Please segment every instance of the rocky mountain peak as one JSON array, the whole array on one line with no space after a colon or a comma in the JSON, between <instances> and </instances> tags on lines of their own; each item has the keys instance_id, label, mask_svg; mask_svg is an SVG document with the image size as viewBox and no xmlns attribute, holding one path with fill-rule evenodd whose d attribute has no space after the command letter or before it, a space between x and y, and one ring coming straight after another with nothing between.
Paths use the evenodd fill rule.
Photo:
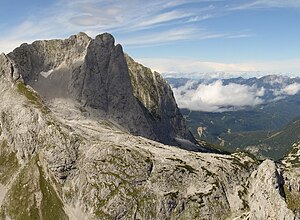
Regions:
<instances>
[{"instance_id":1,"label":"rocky mountain peak","mask_svg":"<svg viewBox=\"0 0 300 220\"><path fill-rule=\"evenodd\" d=\"M107 48L112 48L115 44L115 40L113 36L111 34L107 33L102 33L104 34L97 35L95 38L95 41L98 43L100 43L98 44Z\"/></svg>"},{"instance_id":2,"label":"rocky mountain peak","mask_svg":"<svg viewBox=\"0 0 300 220\"><path fill-rule=\"evenodd\" d=\"M89 36L84 32L79 32L78 34L70 36L70 38L74 37L75 35L76 38L80 38L84 39L91 40L91 37Z\"/></svg>"},{"instance_id":3,"label":"rocky mountain peak","mask_svg":"<svg viewBox=\"0 0 300 220\"><path fill-rule=\"evenodd\" d=\"M204 149L197 145L193 137L188 130L176 104L171 88L158 73L152 73L150 69L141 67L132 60L126 58L121 45L115 45L115 38L109 33L101 34L92 39L83 32L64 40L56 40L36 41L31 44L23 44L7 56L14 62L25 83L34 88L45 101L52 102L57 99L70 99L88 111L96 112L100 118L106 118L120 125L133 134L143 136L166 144L177 145L198 151Z\"/></svg>"}]
</instances>

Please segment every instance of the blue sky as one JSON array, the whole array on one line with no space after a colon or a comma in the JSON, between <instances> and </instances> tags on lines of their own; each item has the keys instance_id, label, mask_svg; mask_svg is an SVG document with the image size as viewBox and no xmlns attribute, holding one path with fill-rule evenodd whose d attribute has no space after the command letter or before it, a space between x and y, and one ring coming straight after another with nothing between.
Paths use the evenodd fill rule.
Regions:
<instances>
[{"instance_id":1,"label":"blue sky","mask_svg":"<svg viewBox=\"0 0 300 220\"><path fill-rule=\"evenodd\" d=\"M84 31L93 37L99 33L110 32L115 36L117 42L122 44L125 51L137 60L150 67L163 73L196 75L205 72L225 72L229 74L251 74L280 73L300 76L300 30L299 26L300 16L300 0L160 0L145 1L137 0L35 0L27 1L22 0L0 1L0 51L8 52L23 42L31 42L38 39L65 38L80 31Z\"/></svg>"}]
</instances>

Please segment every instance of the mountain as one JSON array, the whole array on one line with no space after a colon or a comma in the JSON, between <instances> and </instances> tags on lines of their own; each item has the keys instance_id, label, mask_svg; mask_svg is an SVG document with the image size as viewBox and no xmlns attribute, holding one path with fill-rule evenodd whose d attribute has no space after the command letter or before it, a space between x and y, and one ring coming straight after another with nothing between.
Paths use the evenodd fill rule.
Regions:
<instances>
[{"instance_id":1,"label":"mountain","mask_svg":"<svg viewBox=\"0 0 300 220\"><path fill-rule=\"evenodd\" d=\"M300 118L298 117L279 130L273 131L261 132L255 131L257 132L238 132L229 134L225 134L220 137L227 143L228 149L234 150L235 149L246 150L260 157L268 157L273 158L276 160L282 159L290 150L292 144L298 142L300 139Z\"/></svg>"},{"instance_id":2,"label":"mountain","mask_svg":"<svg viewBox=\"0 0 300 220\"><path fill-rule=\"evenodd\" d=\"M137 75L135 63L131 61L128 69L126 59L123 53L121 45L114 45L114 38L109 34L98 35L94 40L82 32L65 40L37 41L30 45L24 44L17 48L7 56L14 61L14 66L22 76L24 83L29 85L40 94L44 100L54 102L59 99L65 98L77 102L83 109L89 109L93 111L101 117L107 118L120 125L133 134L138 135L162 142L162 143L182 146L181 140L187 140L189 142L189 148L199 150L195 140L186 127L184 120L177 106L170 88L164 80L158 76L153 78L151 72L145 72L141 71ZM136 85L136 77L145 89L148 82L157 87L142 90ZM136 93L137 89L142 93L140 95ZM156 100L152 103L148 103L148 100ZM158 92L153 93L153 89ZM128 73L129 69L131 74Z\"/></svg>"},{"instance_id":3,"label":"mountain","mask_svg":"<svg viewBox=\"0 0 300 220\"><path fill-rule=\"evenodd\" d=\"M30 45L24 44L8 55L0 54L0 208L0 219L175 219L298 219L297 211L292 211L290 206L297 198L286 193L289 185L285 184L282 171L278 169L280 165L283 171L290 169L284 165L266 159L261 163L248 153L222 154L190 151L160 143L149 138L158 139L153 124L160 116L167 129L177 124L179 115L176 108L164 113L164 105L172 96L168 87L156 72L151 74L145 68L124 56L121 46L115 46L112 35L102 34L93 39L82 33L65 40L37 41ZM177 132L165 130L170 136L182 134L182 129ZM194 140L186 141L182 135L179 140L190 145ZM154 97L160 97L159 108L153 108L158 102ZM159 89L153 94L147 94L154 87ZM168 114L173 115L170 122L166 122ZM133 79L131 74L142 74ZM164 97L162 91L168 95ZM202 147L203 151L209 149ZM136 88L140 88L140 94ZM149 119L149 113L153 118Z\"/></svg>"}]
</instances>

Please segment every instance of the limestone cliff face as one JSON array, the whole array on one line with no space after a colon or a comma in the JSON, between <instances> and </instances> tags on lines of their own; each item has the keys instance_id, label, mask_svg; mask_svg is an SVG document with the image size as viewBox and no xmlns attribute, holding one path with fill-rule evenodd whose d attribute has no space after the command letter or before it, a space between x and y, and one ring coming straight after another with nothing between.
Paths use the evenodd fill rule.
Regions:
<instances>
[{"instance_id":1,"label":"limestone cliff face","mask_svg":"<svg viewBox=\"0 0 300 220\"><path fill-rule=\"evenodd\" d=\"M177 105L172 91L169 85L162 77L159 73L151 71L152 70L136 62L130 57L127 55L125 55L128 66L131 79L133 87L133 94L139 101L144 108L145 114L149 115L148 120L151 124L155 132L160 140L163 140L163 143L169 143L176 142L173 137L183 138L195 142L193 137L187 128L186 124L179 110ZM177 142L179 141L177 138Z\"/></svg>"},{"instance_id":2,"label":"limestone cliff face","mask_svg":"<svg viewBox=\"0 0 300 220\"><path fill-rule=\"evenodd\" d=\"M203 149L195 144L195 140L186 127L184 120L177 107L171 89L158 73L152 74L151 70L143 71L147 68L137 68L139 64L134 64L134 61L129 59L126 61L121 45L115 45L114 38L109 34L102 34L93 39L82 33L63 40L37 41L30 45L24 44L8 55L14 62L19 74L21 74L25 83L31 86L47 101L52 101L59 98L72 99L78 101L86 111L96 111L100 118L107 118L120 125L133 134L143 136L167 144L176 145L180 145L184 148L194 149L199 151ZM182 140L187 138L188 142Z\"/></svg>"}]
</instances>

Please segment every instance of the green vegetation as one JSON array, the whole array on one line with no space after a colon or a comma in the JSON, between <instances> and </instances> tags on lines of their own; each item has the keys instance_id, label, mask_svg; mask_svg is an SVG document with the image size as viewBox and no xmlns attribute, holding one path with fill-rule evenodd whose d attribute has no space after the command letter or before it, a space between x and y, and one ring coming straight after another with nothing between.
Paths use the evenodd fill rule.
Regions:
<instances>
[{"instance_id":1,"label":"green vegetation","mask_svg":"<svg viewBox=\"0 0 300 220\"><path fill-rule=\"evenodd\" d=\"M6 141L2 141L1 143L0 141L0 183L5 184L15 175L20 166L18 162L18 160L15 153L14 152L10 152Z\"/></svg>"},{"instance_id":2,"label":"green vegetation","mask_svg":"<svg viewBox=\"0 0 300 220\"><path fill-rule=\"evenodd\" d=\"M247 198L247 191L245 187L243 190L239 190L238 193L239 198L242 200L243 208L245 210L249 210L249 206L246 196Z\"/></svg>"},{"instance_id":3,"label":"green vegetation","mask_svg":"<svg viewBox=\"0 0 300 220\"><path fill-rule=\"evenodd\" d=\"M260 158L271 158L277 160L281 159L288 152L292 145L294 143L300 140L300 122L299 118L300 114L299 95L295 95L288 98L255 107L237 111L227 112L205 112L191 111L187 109L181 109L182 113L187 120L189 128L195 136L208 142L216 146L225 144L219 149L231 152L241 151L246 150L253 153ZM200 138L197 131L198 127L201 127L203 132Z\"/></svg>"},{"instance_id":4,"label":"green vegetation","mask_svg":"<svg viewBox=\"0 0 300 220\"><path fill-rule=\"evenodd\" d=\"M165 158L169 160L170 160L181 163L185 164L185 162L178 158Z\"/></svg>"},{"instance_id":5,"label":"green vegetation","mask_svg":"<svg viewBox=\"0 0 300 220\"><path fill-rule=\"evenodd\" d=\"M33 162L29 162L31 163L20 171L19 175L13 185L9 192L9 200L7 205L6 203L6 209L7 215L13 219L31 220L32 219L40 219L40 217L35 192L37 192L36 185L33 176L36 175L36 170L34 166L33 167Z\"/></svg>"},{"instance_id":6,"label":"green vegetation","mask_svg":"<svg viewBox=\"0 0 300 220\"><path fill-rule=\"evenodd\" d=\"M286 202L289 209L295 212L295 211L299 213L300 211L300 193L298 192L290 191L284 184L284 190L286 198Z\"/></svg>"},{"instance_id":7,"label":"green vegetation","mask_svg":"<svg viewBox=\"0 0 300 220\"><path fill-rule=\"evenodd\" d=\"M287 162L290 162L292 166L292 167L297 168L295 167L300 167L300 163L299 156L294 157L296 158L290 159L292 158L287 158Z\"/></svg>"},{"instance_id":8,"label":"green vegetation","mask_svg":"<svg viewBox=\"0 0 300 220\"><path fill-rule=\"evenodd\" d=\"M50 110L44 105L40 97L35 92L30 89L22 82L17 82L17 86L18 92L22 94L28 99L30 103L34 105L38 108L44 113L49 113Z\"/></svg>"},{"instance_id":9,"label":"green vegetation","mask_svg":"<svg viewBox=\"0 0 300 220\"><path fill-rule=\"evenodd\" d=\"M35 156L20 172L16 180L13 184L11 188L8 193L8 197L9 196L4 205L4 210L2 210L2 215L6 215L13 219L20 219L24 220L41 219L45 220L60 219L68 219L63 209L63 205L60 199L54 189L49 182L45 178L45 174L41 167L38 164L38 160Z\"/></svg>"},{"instance_id":10,"label":"green vegetation","mask_svg":"<svg viewBox=\"0 0 300 220\"><path fill-rule=\"evenodd\" d=\"M164 196L165 196L169 197L173 200L177 198L179 194L179 191L175 191L177 192L170 192L165 194Z\"/></svg>"},{"instance_id":11,"label":"green vegetation","mask_svg":"<svg viewBox=\"0 0 300 220\"><path fill-rule=\"evenodd\" d=\"M45 174L42 168L38 165L39 175L39 182L41 193L42 191L43 198L41 202L40 208L43 220L50 220L55 219L59 220L68 219L68 218L64 211L63 207L64 207L62 202L53 187L49 182L50 180L47 181L45 178Z\"/></svg>"},{"instance_id":12,"label":"green vegetation","mask_svg":"<svg viewBox=\"0 0 300 220\"><path fill-rule=\"evenodd\" d=\"M186 164L186 162L178 158L166 158L166 159L174 161L180 163L179 165L176 165L176 169L179 170L184 171L182 172L187 171L189 172L187 173L194 173L194 174L198 171L192 167L191 166Z\"/></svg>"},{"instance_id":13,"label":"green vegetation","mask_svg":"<svg viewBox=\"0 0 300 220\"><path fill-rule=\"evenodd\" d=\"M253 131L233 132L229 133L227 132L212 134L217 136L224 140L225 146L219 149L226 150L230 152L243 151L252 149L256 156L261 157L266 157L278 160L288 153L291 148L292 144L300 140L300 118L297 118L278 131ZM203 139L208 139L214 143L219 143L221 140L215 140L208 137ZM219 127L219 125L215 120L215 125ZM222 127L221 123L220 127Z\"/></svg>"},{"instance_id":14,"label":"green vegetation","mask_svg":"<svg viewBox=\"0 0 300 220\"><path fill-rule=\"evenodd\" d=\"M215 175L215 174L211 172L207 169L204 167L202 167L202 171L203 169L206 173L206 176L209 177L214 177Z\"/></svg>"},{"instance_id":15,"label":"green vegetation","mask_svg":"<svg viewBox=\"0 0 300 220\"><path fill-rule=\"evenodd\" d=\"M104 207L117 197L121 199L120 203L124 203L124 205L129 206L127 216L134 216L133 207L136 207L136 212L140 213L143 216L147 216L151 219L155 218L155 212L151 211L154 209L151 206L154 200L151 194L147 194L143 188L139 186L133 186L131 182L124 178L120 175L116 173L110 172L101 172L100 175L106 175L117 180L116 182L117 184L113 183L109 184L110 183L102 183L101 186L94 183L92 187L99 191L100 186L102 191L104 187L111 192L104 198L99 197L95 198L97 201L94 207L95 212L94 213L98 218L103 219L114 219L114 216L110 216L107 212L106 214L103 207Z\"/></svg>"},{"instance_id":16,"label":"green vegetation","mask_svg":"<svg viewBox=\"0 0 300 220\"><path fill-rule=\"evenodd\" d=\"M240 149L246 149L246 147L253 146L258 148L261 155L272 158L276 160L279 160L289 152L291 148L293 143L300 141L300 119L298 118L291 122L279 131L269 132L247 132L241 133L229 134L222 136L225 141L231 143L226 146L232 149L237 148L238 145Z\"/></svg>"}]
</instances>

